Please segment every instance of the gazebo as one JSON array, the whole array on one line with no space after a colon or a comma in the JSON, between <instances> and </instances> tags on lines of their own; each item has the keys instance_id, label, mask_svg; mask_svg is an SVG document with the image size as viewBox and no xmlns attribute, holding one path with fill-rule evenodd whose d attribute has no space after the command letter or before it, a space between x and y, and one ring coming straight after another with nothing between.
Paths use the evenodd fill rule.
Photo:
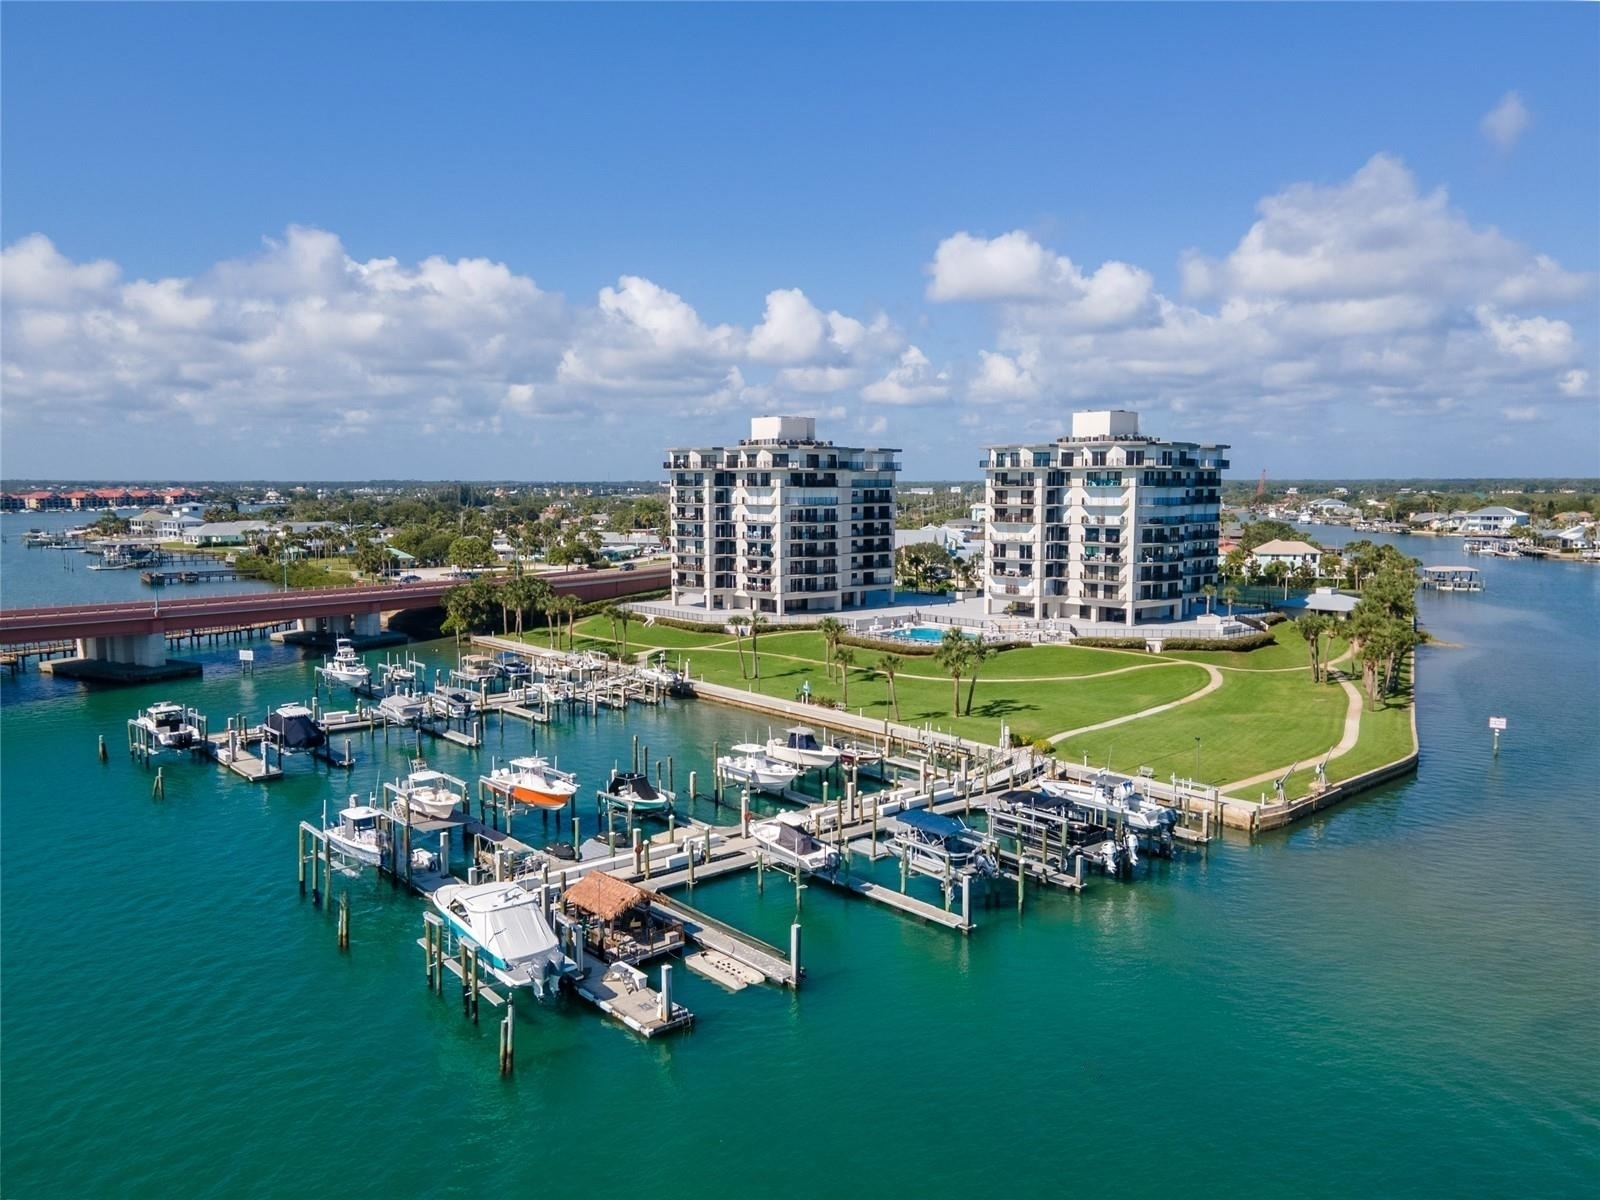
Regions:
<instances>
[{"instance_id":1,"label":"gazebo","mask_svg":"<svg viewBox=\"0 0 1600 1200\"><path fill-rule=\"evenodd\" d=\"M603 871L594 870L567 889L562 898L563 908L595 919L596 924L585 921L585 944L591 952L607 962L621 961L637 964L681 948L684 943L683 926L678 922L656 914L651 908L651 894Z\"/></svg>"}]
</instances>

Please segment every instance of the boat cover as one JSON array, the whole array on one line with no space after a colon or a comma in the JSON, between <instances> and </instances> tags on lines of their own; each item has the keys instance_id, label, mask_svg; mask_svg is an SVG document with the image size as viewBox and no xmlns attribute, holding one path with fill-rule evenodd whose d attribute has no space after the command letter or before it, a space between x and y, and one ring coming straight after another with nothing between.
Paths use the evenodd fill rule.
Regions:
<instances>
[{"instance_id":1,"label":"boat cover","mask_svg":"<svg viewBox=\"0 0 1600 1200\"><path fill-rule=\"evenodd\" d=\"M961 835L968 827L958 819L923 810L910 810L898 814L892 819L907 828L941 840Z\"/></svg>"},{"instance_id":2,"label":"boat cover","mask_svg":"<svg viewBox=\"0 0 1600 1200\"><path fill-rule=\"evenodd\" d=\"M267 720L268 727L278 738L283 748L293 751L320 747L326 743L326 735L315 723L309 710L297 704L269 713Z\"/></svg>"},{"instance_id":3,"label":"boat cover","mask_svg":"<svg viewBox=\"0 0 1600 1200\"><path fill-rule=\"evenodd\" d=\"M606 791L613 795L632 795L641 800L652 800L658 798L658 793L643 774L631 773L619 773L611 782Z\"/></svg>"}]
</instances>

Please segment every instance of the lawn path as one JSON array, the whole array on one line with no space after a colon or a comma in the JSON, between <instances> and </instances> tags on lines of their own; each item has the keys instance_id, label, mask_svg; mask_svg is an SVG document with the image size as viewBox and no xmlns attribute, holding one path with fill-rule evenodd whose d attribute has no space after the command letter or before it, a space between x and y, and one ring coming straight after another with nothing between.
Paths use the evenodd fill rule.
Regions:
<instances>
[{"instance_id":1,"label":"lawn path","mask_svg":"<svg viewBox=\"0 0 1600 1200\"><path fill-rule=\"evenodd\" d=\"M1048 741L1054 744L1075 736L1116 726L1161 713L1198 700L1220 688L1225 680L1219 668L1208 664L1189 663L1201 667L1208 673L1209 681L1205 687L1175 701L1159 705L1087 726L1060 732L1049 737Z\"/></svg>"},{"instance_id":2,"label":"lawn path","mask_svg":"<svg viewBox=\"0 0 1600 1200\"><path fill-rule=\"evenodd\" d=\"M1361 693L1345 675L1339 674L1337 680L1347 697L1347 710L1341 739L1327 754L1326 759L1330 761L1347 753L1356 745L1359 735L1363 703ZM1219 789L1225 793L1266 782L1275 781L1300 764L1296 763L1224 785Z\"/></svg>"}]
</instances>

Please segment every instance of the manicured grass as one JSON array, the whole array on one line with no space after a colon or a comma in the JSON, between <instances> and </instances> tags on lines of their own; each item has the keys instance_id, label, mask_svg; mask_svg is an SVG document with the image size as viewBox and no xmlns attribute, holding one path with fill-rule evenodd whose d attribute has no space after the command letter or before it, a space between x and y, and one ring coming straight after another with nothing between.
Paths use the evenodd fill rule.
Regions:
<instances>
[{"instance_id":1,"label":"manicured grass","mask_svg":"<svg viewBox=\"0 0 1600 1200\"><path fill-rule=\"evenodd\" d=\"M1042 646L1004 652L984 668L985 675L997 673L993 668L1003 663L1003 675L1013 678L1042 678L1083 675L1115 670L1159 660L1146 652L1060 646Z\"/></svg>"},{"instance_id":2,"label":"manicured grass","mask_svg":"<svg viewBox=\"0 0 1600 1200\"><path fill-rule=\"evenodd\" d=\"M1174 652L1170 657L1209 664L1223 669L1256 671L1304 669L1308 680L1310 676L1309 648L1293 620L1272 625L1276 643L1251 651L1197 652L1190 651ZM1327 662L1347 650L1347 642L1342 638L1324 637L1323 653Z\"/></svg>"},{"instance_id":3,"label":"manicured grass","mask_svg":"<svg viewBox=\"0 0 1600 1200\"><path fill-rule=\"evenodd\" d=\"M1297 761L1319 759L1341 736L1346 708L1345 693L1335 684L1314 685L1306 672L1225 672L1225 686L1190 705L1065 741L1057 752L1066 758L1079 759L1087 753L1089 762L1131 773L1141 766L1152 766L1158 776L1194 777L1205 784L1223 784ZM1196 771L1196 739L1200 745Z\"/></svg>"}]
</instances>

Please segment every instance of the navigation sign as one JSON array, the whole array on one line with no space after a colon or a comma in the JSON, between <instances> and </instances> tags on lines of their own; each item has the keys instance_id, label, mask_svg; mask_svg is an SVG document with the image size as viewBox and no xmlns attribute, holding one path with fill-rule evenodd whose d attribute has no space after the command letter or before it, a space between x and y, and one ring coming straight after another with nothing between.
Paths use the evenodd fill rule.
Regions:
<instances>
[{"instance_id":1,"label":"navigation sign","mask_svg":"<svg viewBox=\"0 0 1600 1200\"><path fill-rule=\"evenodd\" d=\"M1488 723L1490 729L1497 732L1504 731L1508 728L1508 722L1506 717L1495 717L1491 716Z\"/></svg>"}]
</instances>

